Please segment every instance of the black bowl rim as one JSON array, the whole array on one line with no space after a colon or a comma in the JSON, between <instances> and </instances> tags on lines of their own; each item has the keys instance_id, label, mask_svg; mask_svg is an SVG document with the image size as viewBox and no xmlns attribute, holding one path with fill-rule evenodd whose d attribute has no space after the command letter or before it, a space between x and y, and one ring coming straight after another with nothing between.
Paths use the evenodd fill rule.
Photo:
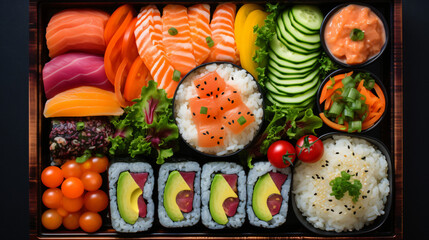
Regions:
<instances>
[{"instance_id":1,"label":"black bowl rim","mask_svg":"<svg viewBox=\"0 0 429 240\"><path fill-rule=\"evenodd\" d=\"M202 67L212 64L229 64L241 70L245 70L251 77L253 81L255 81L259 92L260 92L262 99L262 108L265 109L265 98L264 94L260 85L256 79L252 74L242 67L227 61L217 61L213 62L204 63L194 68L185 75L180 81L175 91L172 101L173 116L176 126L177 124L176 120L175 105L175 101L178 89L184 80L192 73ZM260 134L263 126L265 115L265 111L263 111L262 120L256 133L253 139L247 144L243 148L231 153L223 155L217 155L205 153L198 150L191 145L184 139L179 130L179 135L185 144L194 151L207 157L218 158L224 158L233 156L248 148L250 146L254 144L254 142Z\"/></svg>"},{"instance_id":2,"label":"black bowl rim","mask_svg":"<svg viewBox=\"0 0 429 240\"><path fill-rule=\"evenodd\" d=\"M361 68L367 66L372 63L381 56L387 47L390 35L389 31L389 27L386 20L379 10L372 6L366 3L350 2L344 3L339 5L335 7L325 16L320 29L320 38L321 44L325 52L331 60L332 60L343 67L350 68ZM365 62L358 64L350 65L343 62L334 56L332 54L326 45L324 37L324 33L327 23L333 15L337 13L341 9L349 5L354 5L352 4L368 7L379 17L382 22L384 26L385 34L385 42L381 49L379 53L366 60Z\"/></svg>"},{"instance_id":3,"label":"black bowl rim","mask_svg":"<svg viewBox=\"0 0 429 240\"><path fill-rule=\"evenodd\" d=\"M387 91L383 83L378 77L378 76L373 73L372 72L365 69L358 69L342 68L344 69L339 69L332 72L323 80L318 89L316 95L316 103L317 109L319 114L323 112L321 106L318 99L319 99L324 85L326 84L333 75L337 75L339 74L348 72L353 71L353 74L360 72L364 72L369 73L372 78L373 76L373 78L383 91L386 103L384 112L378 121L377 121L370 127L360 132L352 132L355 134L360 134L368 132L374 129L384 118L386 114L388 109L388 105L389 101Z\"/></svg>"},{"instance_id":4,"label":"black bowl rim","mask_svg":"<svg viewBox=\"0 0 429 240\"><path fill-rule=\"evenodd\" d=\"M365 225L360 231L344 232L326 231L316 228L310 223L306 219L298 208L296 204L294 194L291 194L292 206L295 214L300 223L306 228L312 232L320 235L327 236L339 237L354 236L368 233L374 231L382 226L387 219L390 214L391 209L393 202L394 190L393 179L394 175L391 155L389 150L383 142L375 138L368 136L358 135L354 135L349 133L339 132L330 132L323 135L319 137L322 141L331 137L335 135L339 135L360 138L366 140L377 147L381 152L385 155L388 167L388 178L390 191L384 209L385 214L376 218L370 225ZM292 193L293 191L293 178L292 180Z\"/></svg>"}]
</instances>

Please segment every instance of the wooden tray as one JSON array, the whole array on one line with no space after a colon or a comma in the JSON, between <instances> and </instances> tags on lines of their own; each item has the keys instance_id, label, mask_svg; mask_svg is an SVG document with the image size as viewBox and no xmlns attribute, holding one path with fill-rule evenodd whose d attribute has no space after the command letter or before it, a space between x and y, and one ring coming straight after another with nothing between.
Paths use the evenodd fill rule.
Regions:
<instances>
[{"instance_id":1,"label":"wooden tray","mask_svg":"<svg viewBox=\"0 0 429 240\"><path fill-rule=\"evenodd\" d=\"M290 206L287 221L283 226L274 230L269 230L247 226L243 229L231 230L212 231L200 226L182 229L165 229L156 223L150 232L134 234L117 234L105 221L102 228L95 235L77 231L47 231L41 226L40 217L43 210L41 199L43 191L40 176L42 169L48 165L49 155L47 144L48 140L49 122L42 115L45 100L41 75L43 66L47 60L47 52L44 35L47 22L52 14L64 8L77 7L91 7L103 9L112 13L121 3L107 0L103 1L95 0L91 2L42 0L30 0L30 22L29 26L30 34L29 111L29 172L30 190L29 194L30 226L30 239L115 239L123 237L142 238L184 238L193 239L222 238L226 239L237 238L261 239L266 238L299 239L325 239L325 237L314 235L299 224ZM359 239L403 239L403 103L402 6L402 0L376 0L374 1L363 1L375 6L382 6L384 15L390 26L390 43L383 56L368 68L382 78L387 90L389 91L390 107L385 118L378 128L366 134L379 138L389 146L393 160L394 172L394 202L388 218L381 228L373 232L359 237ZM317 1L299 1L321 5L322 10L329 9L344 1L332 0L321 3ZM135 6L139 6L149 3L163 4L159 2L137 1L130 1ZM262 1L237 1L237 3L250 2L265 3ZM337 237L337 239L354 239L357 237ZM328 127L324 127L319 134L329 131ZM212 5L220 1L203 1ZM194 3L198 1L184 1L183 3Z\"/></svg>"}]
</instances>

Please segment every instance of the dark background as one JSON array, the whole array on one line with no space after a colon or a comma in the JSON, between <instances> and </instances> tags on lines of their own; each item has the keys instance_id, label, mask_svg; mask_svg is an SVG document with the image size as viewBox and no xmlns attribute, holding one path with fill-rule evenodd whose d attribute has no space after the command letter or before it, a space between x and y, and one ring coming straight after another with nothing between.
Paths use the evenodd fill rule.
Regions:
<instances>
[{"instance_id":1,"label":"dark background","mask_svg":"<svg viewBox=\"0 0 429 240\"><path fill-rule=\"evenodd\" d=\"M28 198L28 71L29 67L28 50L28 0L0 0L0 103L2 107L0 114L0 213L0 234L2 239L23 239L28 238L29 231ZM405 196L404 205L404 233L405 239L422 239L427 233L429 224L427 218L429 211L428 198L429 184L429 158L426 152L429 146L429 141L426 136L429 130L428 107L429 74L427 74L429 66L429 1L403 0L403 7L404 75L403 81L404 85L404 189Z\"/></svg>"}]
</instances>

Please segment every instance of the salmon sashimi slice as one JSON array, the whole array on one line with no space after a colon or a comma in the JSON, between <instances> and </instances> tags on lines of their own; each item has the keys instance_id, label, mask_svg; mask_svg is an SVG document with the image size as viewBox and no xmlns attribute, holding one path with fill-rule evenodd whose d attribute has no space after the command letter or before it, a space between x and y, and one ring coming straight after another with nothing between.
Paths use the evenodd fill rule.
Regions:
<instances>
[{"instance_id":1,"label":"salmon sashimi slice","mask_svg":"<svg viewBox=\"0 0 429 240\"><path fill-rule=\"evenodd\" d=\"M175 70L180 71L182 77L185 75L191 70L197 66L193 52L190 27L188 21L188 17L187 8L181 5L177 5L169 4L163 8L162 23L162 29L163 43L167 58L173 66Z\"/></svg>"},{"instance_id":2,"label":"salmon sashimi slice","mask_svg":"<svg viewBox=\"0 0 429 240\"><path fill-rule=\"evenodd\" d=\"M239 63L239 56L235 41L234 30L234 25L236 9L236 5L231 3L222 3L224 4L219 4L215 10L210 26L212 33L212 38L214 42L214 45L211 49L210 55L206 60L206 62L221 61L226 61L234 63Z\"/></svg>"},{"instance_id":3,"label":"salmon sashimi slice","mask_svg":"<svg viewBox=\"0 0 429 240\"><path fill-rule=\"evenodd\" d=\"M234 133L237 134L244 130L246 127L255 121L255 119L254 115L250 110L245 104L241 104L236 107L227 111L224 113L222 119L221 117L222 125L226 127Z\"/></svg>"},{"instance_id":4,"label":"salmon sashimi slice","mask_svg":"<svg viewBox=\"0 0 429 240\"><path fill-rule=\"evenodd\" d=\"M206 60L210 53L210 48L207 42L207 37L211 37L210 20L210 5L206 4L196 4L188 8L188 17L191 34L193 52L194 58L195 56L196 65L200 65Z\"/></svg>"},{"instance_id":5,"label":"salmon sashimi slice","mask_svg":"<svg viewBox=\"0 0 429 240\"><path fill-rule=\"evenodd\" d=\"M159 11L155 5L148 5L142 9L137 18L137 21L134 33L139 54L147 68L148 68L153 79L158 84L158 88L164 88L168 97L172 98L179 82L174 81L173 78L174 69L166 56L162 40L162 23Z\"/></svg>"},{"instance_id":6,"label":"salmon sashimi slice","mask_svg":"<svg viewBox=\"0 0 429 240\"><path fill-rule=\"evenodd\" d=\"M223 78L219 76L219 74L215 71L212 72L207 74L200 78L193 81L193 83L196 88L197 93L199 97L209 97L214 96L212 97L218 98L221 92L223 92L225 89L226 84Z\"/></svg>"},{"instance_id":7,"label":"salmon sashimi slice","mask_svg":"<svg viewBox=\"0 0 429 240\"><path fill-rule=\"evenodd\" d=\"M198 126L205 124L218 123L220 118L219 115L219 111L213 97L203 98L202 98L196 97L198 98L193 98L189 100L190 107L192 114L192 118L195 124Z\"/></svg>"},{"instance_id":8,"label":"salmon sashimi slice","mask_svg":"<svg viewBox=\"0 0 429 240\"><path fill-rule=\"evenodd\" d=\"M115 93L94 87L86 86L82 86L65 91L58 94L46 102L44 111L44 115L46 118L55 117L73 117L96 116L109 116L116 115L114 116L122 115L124 112L116 98Z\"/></svg>"},{"instance_id":9,"label":"salmon sashimi slice","mask_svg":"<svg viewBox=\"0 0 429 240\"><path fill-rule=\"evenodd\" d=\"M54 15L49 22L46 31L46 36L47 46L49 50L49 55L52 59L54 57L70 51L78 51L103 55L106 48L104 37L104 28L110 15L100 10L76 9L72 9L70 10L65 10Z\"/></svg>"},{"instance_id":10,"label":"salmon sashimi slice","mask_svg":"<svg viewBox=\"0 0 429 240\"><path fill-rule=\"evenodd\" d=\"M227 86L226 86L224 91L221 92L217 102L218 107L221 112L225 112L238 106L243 104L240 92L236 89L229 85Z\"/></svg>"},{"instance_id":11,"label":"salmon sashimi slice","mask_svg":"<svg viewBox=\"0 0 429 240\"><path fill-rule=\"evenodd\" d=\"M216 120L218 121L211 123L213 124L205 124L198 127L197 126L198 138L198 146L201 147L209 147L224 146L225 133L225 129L224 127L220 125L220 120Z\"/></svg>"}]
</instances>

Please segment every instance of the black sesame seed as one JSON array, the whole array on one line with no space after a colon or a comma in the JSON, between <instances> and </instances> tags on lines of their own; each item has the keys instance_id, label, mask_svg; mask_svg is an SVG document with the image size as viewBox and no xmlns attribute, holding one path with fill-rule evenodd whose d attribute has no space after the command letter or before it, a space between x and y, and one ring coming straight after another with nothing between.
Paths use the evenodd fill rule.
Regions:
<instances>
[{"instance_id":1,"label":"black sesame seed","mask_svg":"<svg viewBox=\"0 0 429 240\"><path fill-rule=\"evenodd\" d=\"M207 118L210 118L210 115L208 115Z\"/></svg>"},{"instance_id":2,"label":"black sesame seed","mask_svg":"<svg viewBox=\"0 0 429 240\"><path fill-rule=\"evenodd\" d=\"M234 124L234 120L232 120L233 125Z\"/></svg>"},{"instance_id":3,"label":"black sesame seed","mask_svg":"<svg viewBox=\"0 0 429 240\"><path fill-rule=\"evenodd\" d=\"M230 98L227 98L228 101L231 101Z\"/></svg>"},{"instance_id":4,"label":"black sesame seed","mask_svg":"<svg viewBox=\"0 0 429 240\"><path fill-rule=\"evenodd\" d=\"M250 114L250 116L254 116L254 114Z\"/></svg>"},{"instance_id":5,"label":"black sesame seed","mask_svg":"<svg viewBox=\"0 0 429 240\"><path fill-rule=\"evenodd\" d=\"M326 209L326 211L329 211L329 209Z\"/></svg>"},{"instance_id":6,"label":"black sesame seed","mask_svg":"<svg viewBox=\"0 0 429 240\"><path fill-rule=\"evenodd\" d=\"M194 116L197 114L193 113L193 117Z\"/></svg>"},{"instance_id":7,"label":"black sesame seed","mask_svg":"<svg viewBox=\"0 0 429 240\"><path fill-rule=\"evenodd\" d=\"M325 165L320 166L323 167L325 167Z\"/></svg>"},{"instance_id":8,"label":"black sesame seed","mask_svg":"<svg viewBox=\"0 0 429 240\"><path fill-rule=\"evenodd\" d=\"M225 115L223 118L226 119Z\"/></svg>"},{"instance_id":9,"label":"black sesame seed","mask_svg":"<svg viewBox=\"0 0 429 240\"><path fill-rule=\"evenodd\" d=\"M216 76L214 80L215 80L216 82L217 78Z\"/></svg>"},{"instance_id":10,"label":"black sesame seed","mask_svg":"<svg viewBox=\"0 0 429 240\"><path fill-rule=\"evenodd\" d=\"M196 98L201 99L199 96Z\"/></svg>"},{"instance_id":11,"label":"black sesame seed","mask_svg":"<svg viewBox=\"0 0 429 240\"><path fill-rule=\"evenodd\" d=\"M326 164L326 166L329 166L329 164Z\"/></svg>"},{"instance_id":12,"label":"black sesame seed","mask_svg":"<svg viewBox=\"0 0 429 240\"><path fill-rule=\"evenodd\" d=\"M352 206L352 208L355 208L355 206Z\"/></svg>"},{"instance_id":13,"label":"black sesame seed","mask_svg":"<svg viewBox=\"0 0 429 240\"><path fill-rule=\"evenodd\" d=\"M332 212L334 212L334 209L331 209Z\"/></svg>"},{"instance_id":14,"label":"black sesame seed","mask_svg":"<svg viewBox=\"0 0 429 240\"><path fill-rule=\"evenodd\" d=\"M232 100L231 102L233 105L234 101L234 100Z\"/></svg>"},{"instance_id":15,"label":"black sesame seed","mask_svg":"<svg viewBox=\"0 0 429 240\"><path fill-rule=\"evenodd\" d=\"M341 166L341 164L338 164L338 166Z\"/></svg>"},{"instance_id":16,"label":"black sesame seed","mask_svg":"<svg viewBox=\"0 0 429 240\"><path fill-rule=\"evenodd\" d=\"M315 205L316 204L311 205L314 207Z\"/></svg>"},{"instance_id":17,"label":"black sesame seed","mask_svg":"<svg viewBox=\"0 0 429 240\"><path fill-rule=\"evenodd\" d=\"M359 209L363 208L361 207L360 205Z\"/></svg>"},{"instance_id":18,"label":"black sesame seed","mask_svg":"<svg viewBox=\"0 0 429 240\"><path fill-rule=\"evenodd\" d=\"M352 208L347 208L348 211L352 210L350 209Z\"/></svg>"},{"instance_id":19,"label":"black sesame seed","mask_svg":"<svg viewBox=\"0 0 429 240\"><path fill-rule=\"evenodd\" d=\"M216 117L215 116L212 118L216 120Z\"/></svg>"},{"instance_id":20,"label":"black sesame seed","mask_svg":"<svg viewBox=\"0 0 429 240\"><path fill-rule=\"evenodd\" d=\"M347 170L347 173L351 172L349 171L351 170Z\"/></svg>"},{"instance_id":21,"label":"black sesame seed","mask_svg":"<svg viewBox=\"0 0 429 240\"><path fill-rule=\"evenodd\" d=\"M352 155L355 156L355 154L356 153L352 152Z\"/></svg>"},{"instance_id":22,"label":"black sesame seed","mask_svg":"<svg viewBox=\"0 0 429 240\"><path fill-rule=\"evenodd\" d=\"M242 112L238 112L239 116L241 113Z\"/></svg>"},{"instance_id":23,"label":"black sesame seed","mask_svg":"<svg viewBox=\"0 0 429 240\"><path fill-rule=\"evenodd\" d=\"M317 195L317 193L314 193L314 195Z\"/></svg>"},{"instance_id":24,"label":"black sesame seed","mask_svg":"<svg viewBox=\"0 0 429 240\"><path fill-rule=\"evenodd\" d=\"M210 95L213 95L213 92L211 90Z\"/></svg>"},{"instance_id":25,"label":"black sesame seed","mask_svg":"<svg viewBox=\"0 0 429 240\"><path fill-rule=\"evenodd\" d=\"M249 113L251 112L247 112L247 115L251 114Z\"/></svg>"},{"instance_id":26,"label":"black sesame seed","mask_svg":"<svg viewBox=\"0 0 429 240\"><path fill-rule=\"evenodd\" d=\"M234 77L231 77L232 80L234 80Z\"/></svg>"},{"instance_id":27,"label":"black sesame seed","mask_svg":"<svg viewBox=\"0 0 429 240\"><path fill-rule=\"evenodd\" d=\"M360 158L363 160L364 160L367 158L365 157Z\"/></svg>"},{"instance_id":28,"label":"black sesame seed","mask_svg":"<svg viewBox=\"0 0 429 240\"><path fill-rule=\"evenodd\" d=\"M201 133L204 135L206 135L206 133Z\"/></svg>"},{"instance_id":29,"label":"black sesame seed","mask_svg":"<svg viewBox=\"0 0 429 240\"><path fill-rule=\"evenodd\" d=\"M356 215L356 211L354 211L353 214Z\"/></svg>"},{"instance_id":30,"label":"black sesame seed","mask_svg":"<svg viewBox=\"0 0 429 240\"><path fill-rule=\"evenodd\" d=\"M349 207L346 205L345 205L344 204L345 208Z\"/></svg>"},{"instance_id":31,"label":"black sesame seed","mask_svg":"<svg viewBox=\"0 0 429 240\"><path fill-rule=\"evenodd\" d=\"M341 212L338 213L341 214L342 214L342 210Z\"/></svg>"},{"instance_id":32,"label":"black sesame seed","mask_svg":"<svg viewBox=\"0 0 429 240\"><path fill-rule=\"evenodd\" d=\"M237 93L237 91L233 91L233 93Z\"/></svg>"},{"instance_id":33,"label":"black sesame seed","mask_svg":"<svg viewBox=\"0 0 429 240\"><path fill-rule=\"evenodd\" d=\"M228 122L229 125L231 125L231 122Z\"/></svg>"},{"instance_id":34,"label":"black sesame seed","mask_svg":"<svg viewBox=\"0 0 429 240\"><path fill-rule=\"evenodd\" d=\"M326 159L326 163L329 163L328 159L327 161Z\"/></svg>"},{"instance_id":35,"label":"black sesame seed","mask_svg":"<svg viewBox=\"0 0 429 240\"><path fill-rule=\"evenodd\" d=\"M218 146L220 143L218 140L217 142Z\"/></svg>"},{"instance_id":36,"label":"black sesame seed","mask_svg":"<svg viewBox=\"0 0 429 240\"><path fill-rule=\"evenodd\" d=\"M317 178L319 178L319 176L320 175L316 174Z\"/></svg>"},{"instance_id":37,"label":"black sesame seed","mask_svg":"<svg viewBox=\"0 0 429 240\"><path fill-rule=\"evenodd\" d=\"M358 176L358 172L354 175L357 176Z\"/></svg>"},{"instance_id":38,"label":"black sesame seed","mask_svg":"<svg viewBox=\"0 0 429 240\"><path fill-rule=\"evenodd\" d=\"M220 107L221 110L223 110L223 107Z\"/></svg>"},{"instance_id":39,"label":"black sesame seed","mask_svg":"<svg viewBox=\"0 0 429 240\"><path fill-rule=\"evenodd\" d=\"M327 200L330 202L332 202L332 199Z\"/></svg>"},{"instance_id":40,"label":"black sesame seed","mask_svg":"<svg viewBox=\"0 0 429 240\"><path fill-rule=\"evenodd\" d=\"M336 152L336 154L339 154L339 152Z\"/></svg>"},{"instance_id":41,"label":"black sesame seed","mask_svg":"<svg viewBox=\"0 0 429 240\"><path fill-rule=\"evenodd\" d=\"M224 92L222 92L221 95L224 95Z\"/></svg>"},{"instance_id":42,"label":"black sesame seed","mask_svg":"<svg viewBox=\"0 0 429 240\"><path fill-rule=\"evenodd\" d=\"M215 136L211 136L211 139L215 138L213 137Z\"/></svg>"},{"instance_id":43,"label":"black sesame seed","mask_svg":"<svg viewBox=\"0 0 429 240\"><path fill-rule=\"evenodd\" d=\"M216 95L216 98L218 98L218 95Z\"/></svg>"},{"instance_id":44,"label":"black sesame seed","mask_svg":"<svg viewBox=\"0 0 429 240\"><path fill-rule=\"evenodd\" d=\"M201 90L204 90L204 88L201 88Z\"/></svg>"},{"instance_id":45,"label":"black sesame seed","mask_svg":"<svg viewBox=\"0 0 429 240\"><path fill-rule=\"evenodd\" d=\"M219 137L219 139L223 139L223 137Z\"/></svg>"},{"instance_id":46,"label":"black sesame seed","mask_svg":"<svg viewBox=\"0 0 429 240\"><path fill-rule=\"evenodd\" d=\"M365 172L368 172L368 170L365 170Z\"/></svg>"},{"instance_id":47,"label":"black sesame seed","mask_svg":"<svg viewBox=\"0 0 429 240\"><path fill-rule=\"evenodd\" d=\"M221 127L221 130L224 130L224 127Z\"/></svg>"},{"instance_id":48,"label":"black sesame seed","mask_svg":"<svg viewBox=\"0 0 429 240\"><path fill-rule=\"evenodd\" d=\"M206 131L207 134L209 134L209 131Z\"/></svg>"},{"instance_id":49,"label":"black sesame seed","mask_svg":"<svg viewBox=\"0 0 429 240\"><path fill-rule=\"evenodd\" d=\"M218 91L221 89L218 87L217 90Z\"/></svg>"},{"instance_id":50,"label":"black sesame seed","mask_svg":"<svg viewBox=\"0 0 429 240\"><path fill-rule=\"evenodd\" d=\"M370 193L370 190L368 190L367 193Z\"/></svg>"},{"instance_id":51,"label":"black sesame seed","mask_svg":"<svg viewBox=\"0 0 429 240\"><path fill-rule=\"evenodd\" d=\"M312 178L313 179L315 179L313 175Z\"/></svg>"},{"instance_id":52,"label":"black sesame seed","mask_svg":"<svg viewBox=\"0 0 429 240\"><path fill-rule=\"evenodd\" d=\"M210 94L205 94L209 97L210 97Z\"/></svg>"},{"instance_id":53,"label":"black sesame seed","mask_svg":"<svg viewBox=\"0 0 429 240\"><path fill-rule=\"evenodd\" d=\"M324 177L321 177L322 180L324 180Z\"/></svg>"},{"instance_id":54,"label":"black sesame seed","mask_svg":"<svg viewBox=\"0 0 429 240\"><path fill-rule=\"evenodd\" d=\"M204 81L204 84L207 85L206 81Z\"/></svg>"},{"instance_id":55,"label":"black sesame seed","mask_svg":"<svg viewBox=\"0 0 429 240\"><path fill-rule=\"evenodd\" d=\"M350 149L350 145L348 145L348 149Z\"/></svg>"}]
</instances>

